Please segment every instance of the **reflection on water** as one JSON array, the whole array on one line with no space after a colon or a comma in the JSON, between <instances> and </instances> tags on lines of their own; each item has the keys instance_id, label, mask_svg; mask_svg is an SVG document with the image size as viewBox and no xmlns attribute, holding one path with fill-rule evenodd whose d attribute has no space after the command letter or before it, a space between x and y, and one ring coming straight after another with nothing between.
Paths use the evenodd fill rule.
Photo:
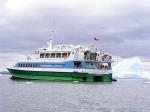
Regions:
<instances>
[{"instance_id":1,"label":"reflection on water","mask_svg":"<svg viewBox=\"0 0 150 112\"><path fill-rule=\"evenodd\" d=\"M150 88L150 84L143 82L148 82L148 80L138 79L120 79L119 78L117 82L107 83L85 83L75 82L77 83L71 82L54 82L34 80L14 80L10 79L9 80L10 76L2 76L4 75L0 76L0 112L149 112L150 108L149 103L150 105L150 96L149 98L150 91L149 86Z\"/></svg>"}]
</instances>

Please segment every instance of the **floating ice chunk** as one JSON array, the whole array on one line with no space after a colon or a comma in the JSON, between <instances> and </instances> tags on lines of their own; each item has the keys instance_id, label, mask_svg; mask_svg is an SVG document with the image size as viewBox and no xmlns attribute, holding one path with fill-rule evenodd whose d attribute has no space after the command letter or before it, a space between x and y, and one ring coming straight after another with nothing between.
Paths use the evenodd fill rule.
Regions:
<instances>
[{"instance_id":1,"label":"floating ice chunk","mask_svg":"<svg viewBox=\"0 0 150 112\"><path fill-rule=\"evenodd\" d=\"M32 82L26 82L26 84L32 84Z\"/></svg>"}]
</instances>

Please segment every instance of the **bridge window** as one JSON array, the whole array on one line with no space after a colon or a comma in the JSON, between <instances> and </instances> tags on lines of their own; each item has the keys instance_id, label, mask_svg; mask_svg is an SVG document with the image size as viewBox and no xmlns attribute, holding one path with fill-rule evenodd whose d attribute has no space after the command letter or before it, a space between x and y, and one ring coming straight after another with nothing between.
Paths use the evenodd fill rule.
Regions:
<instances>
[{"instance_id":1,"label":"bridge window","mask_svg":"<svg viewBox=\"0 0 150 112\"><path fill-rule=\"evenodd\" d=\"M55 53L51 53L51 58L55 58Z\"/></svg>"},{"instance_id":2,"label":"bridge window","mask_svg":"<svg viewBox=\"0 0 150 112\"><path fill-rule=\"evenodd\" d=\"M61 58L61 53L56 53L56 58Z\"/></svg>"},{"instance_id":3,"label":"bridge window","mask_svg":"<svg viewBox=\"0 0 150 112\"><path fill-rule=\"evenodd\" d=\"M45 55L45 58L49 58L50 56L49 52L48 54L47 52Z\"/></svg>"},{"instance_id":4,"label":"bridge window","mask_svg":"<svg viewBox=\"0 0 150 112\"><path fill-rule=\"evenodd\" d=\"M41 53L40 56L40 58L44 58L44 53Z\"/></svg>"},{"instance_id":5,"label":"bridge window","mask_svg":"<svg viewBox=\"0 0 150 112\"><path fill-rule=\"evenodd\" d=\"M62 53L62 58L66 58L67 57L67 53Z\"/></svg>"}]
</instances>

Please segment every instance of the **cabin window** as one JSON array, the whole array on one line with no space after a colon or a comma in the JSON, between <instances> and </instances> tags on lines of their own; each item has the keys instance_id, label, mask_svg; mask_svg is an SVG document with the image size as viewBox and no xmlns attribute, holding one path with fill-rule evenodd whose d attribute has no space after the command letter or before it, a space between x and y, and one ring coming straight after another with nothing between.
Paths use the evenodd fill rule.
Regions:
<instances>
[{"instance_id":1,"label":"cabin window","mask_svg":"<svg viewBox=\"0 0 150 112\"><path fill-rule=\"evenodd\" d=\"M55 53L51 53L51 58L55 58Z\"/></svg>"},{"instance_id":2,"label":"cabin window","mask_svg":"<svg viewBox=\"0 0 150 112\"><path fill-rule=\"evenodd\" d=\"M108 68L111 68L111 63L108 63Z\"/></svg>"},{"instance_id":3,"label":"cabin window","mask_svg":"<svg viewBox=\"0 0 150 112\"><path fill-rule=\"evenodd\" d=\"M45 58L49 58L50 56L49 52L48 54L47 52L45 55Z\"/></svg>"},{"instance_id":4,"label":"cabin window","mask_svg":"<svg viewBox=\"0 0 150 112\"><path fill-rule=\"evenodd\" d=\"M97 68L102 69L110 69L111 67L111 63L99 63L98 65L97 63Z\"/></svg>"},{"instance_id":5,"label":"cabin window","mask_svg":"<svg viewBox=\"0 0 150 112\"><path fill-rule=\"evenodd\" d=\"M56 58L61 58L61 53L56 53Z\"/></svg>"},{"instance_id":6,"label":"cabin window","mask_svg":"<svg viewBox=\"0 0 150 112\"><path fill-rule=\"evenodd\" d=\"M81 62L79 61L75 61L74 64L75 69L76 68L80 68L81 66Z\"/></svg>"},{"instance_id":7,"label":"cabin window","mask_svg":"<svg viewBox=\"0 0 150 112\"><path fill-rule=\"evenodd\" d=\"M68 58L70 55L70 53L68 53Z\"/></svg>"},{"instance_id":8,"label":"cabin window","mask_svg":"<svg viewBox=\"0 0 150 112\"><path fill-rule=\"evenodd\" d=\"M66 58L67 57L67 53L62 53L62 58Z\"/></svg>"},{"instance_id":9,"label":"cabin window","mask_svg":"<svg viewBox=\"0 0 150 112\"><path fill-rule=\"evenodd\" d=\"M86 68L94 68L98 65L97 62L89 61L88 61L85 63L86 65L85 64Z\"/></svg>"},{"instance_id":10,"label":"cabin window","mask_svg":"<svg viewBox=\"0 0 150 112\"><path fill-rule=\"evenodd\" d=\"M91 52L88 51L84 52L84 60L90 60L90 53Z\"/></svg>"},{"instance_id":11,"label":"cabin window","mask_svg":"<svg viewBox=\"0 0 150 112\"><path fill-rule=\"evenodd\" d=\"M97 54L98 53L90 53L90 60L96 60Z\"/></svg>"},{"instance_id":12,"label":"cabin window","mask_svg":"<svg viewBox=\"0 0 150 112\"><path fill-rule=\"evenodd\" d=\"M93 53L93 60L96 60L97 54L98 53Z\"/></svg>"},{"instance_id":13,"label":"cabin window","mask_svg":"<svg viewBox=\"0 0 150 112\"><path fill-rule=\"evenodd\" d=\"M40 56L40 58L44 58L44 53L41 53Z\"/></svg>"}]
</instances>

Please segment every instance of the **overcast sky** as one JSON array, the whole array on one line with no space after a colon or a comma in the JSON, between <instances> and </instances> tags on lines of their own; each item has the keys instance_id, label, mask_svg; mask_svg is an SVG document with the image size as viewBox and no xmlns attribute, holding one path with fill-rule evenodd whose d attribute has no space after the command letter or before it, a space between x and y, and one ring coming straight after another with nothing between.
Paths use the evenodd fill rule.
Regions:
<instances>
[{"instance_id":1,"label":"overcast sky","mask_svg":"<svg viewBox=\"0 0 150 112\"><path fill-rule=\"evenodd\" d=\"M53 24L53 17L55 20L55 39L54 37L55 43L59 43L89 44L95 36L100 38L99 46L104 50L114 55L117 55L123 57L127 57L138 56L148 58L150 54L150 1L148 0L1 0L0 3L0 53L7 54L11 53L28 54L32 53L36 49L43 46L49 38L50 34L50 30Z\"/></svg>"}]
</instances>

